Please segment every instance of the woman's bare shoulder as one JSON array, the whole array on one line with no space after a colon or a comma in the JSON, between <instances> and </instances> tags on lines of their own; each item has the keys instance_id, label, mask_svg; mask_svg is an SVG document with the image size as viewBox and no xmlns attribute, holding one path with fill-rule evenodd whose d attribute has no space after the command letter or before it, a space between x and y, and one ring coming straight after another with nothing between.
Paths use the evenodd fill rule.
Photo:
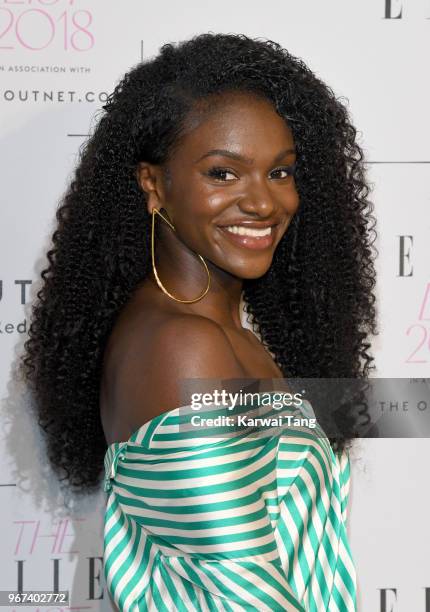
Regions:
<instances>
[{"instance_id":1,"label":"woman's bare shoulder","mask_svg":"<svg viewBox=\"0 0 430 612\"><path fill-rule=\"evenodd\" d=\"M178 379L182 377L208 378L213 377L239 376L243 373L228 337L220 325L205 317L192 314L169 314L135 322L132 336L129 341L125 356L128 367L145 375L145 383L152 386L154 381L168 383L166 379Z\"/></svg>"},{"instance_id":2,"label":"woman's bare shoulder","mask_svg":"<svg viewBox=\"0 0 430 612\"><path fill-rule=\"evenodd\" d=\"M216 379L239 378L244 377L244 372L223 329L215 322L205 317L192 314L141 311L132 313L128 317L124 317L114 331L111 342L109 367L113 383L111 387L111 409L115 414L114 420L122 423L127 422L127 426L131 433L143 423L166 411L185 404L186 379Z\"/></svg>"}]
</instances>

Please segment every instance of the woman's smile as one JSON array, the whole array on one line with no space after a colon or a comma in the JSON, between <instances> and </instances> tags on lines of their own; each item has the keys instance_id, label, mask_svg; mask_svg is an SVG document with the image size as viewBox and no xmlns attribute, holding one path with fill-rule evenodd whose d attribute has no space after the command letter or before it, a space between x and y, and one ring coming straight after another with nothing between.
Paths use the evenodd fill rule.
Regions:
<instances>
[{"instance_id":1,"label":"woman's smile","mask_svg":"<svg viewBox=\"0 0 430 612\"><path fill-rule=\"evenodd\" d=\"M271 222L259 223L254 221L222 226L218 226L218 228L226 238L231 241L234 245L242 248L259 250L271 248L275 242L275 233L278 224Z\"/></svg>"}]
</instances>

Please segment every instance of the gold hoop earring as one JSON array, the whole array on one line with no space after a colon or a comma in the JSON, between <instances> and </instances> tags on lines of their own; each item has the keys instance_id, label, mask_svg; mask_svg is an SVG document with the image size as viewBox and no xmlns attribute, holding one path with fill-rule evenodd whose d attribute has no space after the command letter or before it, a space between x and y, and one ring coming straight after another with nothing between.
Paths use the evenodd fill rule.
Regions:
<instances>
[{"instance_id":1,"label":"gold hoop earring","mask_svg":"<svg viewBox=\"0 0 430 612\"><path fill-rule=\"evenodd\" d=\"M169 297L177 302L186 303L193 303L203 298L209 290L210 286L210 273L206 263L200 254L196 253L204 265L208 278L207 286L203 293L195 299L189 300L185 300L177 298L167 291L167 289L162 284L157 272L155 262L155 217L157 213L175 232L176 230L172 223L157 209L153 207L152 212L151 246L152 269L157 283L161 290Z\"/></svg>"}]
</instances>

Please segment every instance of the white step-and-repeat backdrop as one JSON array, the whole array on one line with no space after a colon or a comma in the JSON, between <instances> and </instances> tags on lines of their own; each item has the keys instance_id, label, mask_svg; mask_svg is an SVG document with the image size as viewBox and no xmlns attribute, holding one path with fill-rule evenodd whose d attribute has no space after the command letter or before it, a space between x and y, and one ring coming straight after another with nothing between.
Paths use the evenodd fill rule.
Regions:
<instances>
[{"instance_id":1,"label":"white step-and-repeat backdrop","mask_svg":"<svg viewBox=\"0 0 430 612\"><path fill-rule=\"evenodd\" d=\"M27 331L30 299L34 295L52 230L54 212L75 165L78 151L107 95L132 64L157 52L162 43L181 40L205 31L242 33L275 40L305 61L347 103L365 152L379 229L378 304L381 333L373 344L378 377L430 377L430 0L281 0L251 1L158 0L154 2L98 0L0 0L1 219L0 224L0 350L1 434L3 445L0 467L0 589L71 590L70 610L111 610L102 577L102 523L105 494L92 496L65 510L59 487L46 462L41 437L29 414L27 393L14 381L13 370ZM353 451L349 533L359 578L359 610L366 612L430 612L430 493L429 489L430 439L358 440ZM61 609L39 605L40 611Z\"/></svg>"}]
</instances>

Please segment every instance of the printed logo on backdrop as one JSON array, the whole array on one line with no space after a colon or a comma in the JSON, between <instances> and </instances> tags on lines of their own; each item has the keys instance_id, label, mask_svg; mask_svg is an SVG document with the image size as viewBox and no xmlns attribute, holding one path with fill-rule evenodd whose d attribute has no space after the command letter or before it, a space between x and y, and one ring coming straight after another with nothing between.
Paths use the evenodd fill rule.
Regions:
<instances>
[{"instance_id":1,"label":"printed logo on backdrop","mask_svg":"<svg viewBox=\"0 0 430 612\"><path fill-rule=\"evenodd\" d=\"M407 17L408 2L411 2L411 0L405 0L404 2L401 0L385 0L385 12L384 19L402 19L403 17ZM425 18L430 19L430 4L427 0L427 3L423 2L423 8L428 7L427 15L423 15ZM403 12L403 8L405 8L405 13Z\"/></svg>"},{"instance_id":2,"label":"printed logo on backdrop","mask_svg":"<svg viewBox=\"0 0 430 612\"><path fill-rule=\"evenodd\" d=\"M32 284L32 280L16 279L8 283L6 288L4 281L0 279L0 305L6 298L14 303L24 306L30 297L30 287ZM23 321L6 321L0 318L0 339L2 334L27 333L28 329L26 317Z\"/></svg>"},{"instance_id":3,"label":"printed logo on backdrop","mask_svg":"<svg viewBox=\"0 0 430 612\"><path fill-rule=\"evenodd\" d=\"M88 8L88 3L83 0L0 0L0 73L36 74L57 76L62 73L66 75L85 75L93 72L93 66L80 64L81 59L89 60L96 43L94 28L94 7ZM0 100L5 102L54 103L106 103L108 92L96 92L83 87L80 91L69 85L59 89L50 89L44 80L43 87L32 86L29 90L25 81L24 87L9 87L0 90ZM48 51L57 62L41 63L42 51ZM16 63L14 59L19 51L19 57L29 58L23 63Z\"/></svg>"},{"instance_id":4,"label":"printed logo on backdrop","mask_svg":"<svg viewBox=\"0 0 430 612\"><path fill-rule=\"evenodd\" d=\"M420 297L417 306L417 310L416 321L408 326L405 333L410 339L410 353L406 356L405 363L412 364L421 364L430 362L430 282L426 282L419 294L414 287L414 294ZM414 237L411 235L399 235L398 250L398 278L410 278L414 276L413 255L413 251Z\"/></svg>"},{"instance_id":5,"label":"printed logo on backdrop","mask_svg":"<svg viewBox=\"0 0 430 612\"><path fill-rule=\"evenodd\" d=\"M401 3L397 0L385 0L385 19L402 19L402 10Z\"/></svg>"},{"instance_id":6,"label":"printed logo on backdrop","mask_svg":"<svg viewBox=\"0 0 430 612\"><path fill-rule=\"evenodd\" d=\"M405 602L403 602L402 608L399 607L401 602L398 599L398 593L400 600L401 592L396 588L379 588L380 595L379 612L401 612L401 609L408 609L403 607ZM423 587L423 605L421 609L414 612L430 612L430 587Z\"/></svg>"},{"instance_id":7,"label":"printed logo on backdrop","mask_svg":"<svg viewBox=\"0 0 430 612\"><path fill-rule=\"evenodd\" d=\"M82 0L2 0L0 7L0 50L7 50L12 51L22 49L34 52L46 49L54 51L64 50L69 53L90 51L96 45L92 27L93 21L93 13L86 8L81 8Z\"/></svg>"},{"instance_id":8,"label":"printed logo on backdrop","mask_svg":"<svg viewBox=\"0 0 430 612\"><path fill-rule=\"evenodd\" d=\"M417 309L417 317L416 322L412 323L406 330L406 334L410 340L411 351L404 363L413 364L421 364L430 363L430 282L427 282L423 289Z\"/></svg>"},{"instance_id":9,"label":"printed logo on backdrop","mask_svg":"<svg viewBox=\"0 0 430 612\"><path fill-rule=\"evenodd\" d=\"M15 581L10 585L10 589L18 592L43 589L50 593L69 590L71 601L68 607L50 606L42 603L36 608L31 609L41 612L57 612L69 610L87 610L100 609L97 603L105 598L105 588L103 570L103 554L94 556L89 545L87 549L84 544L92 541L89 537L93 527L86 518L66 518L58 521L54 521L34 519L13 521L13 528L15 533L14 550L10 552L8 558L15 568ZM74 573L73 584L69 578ZM74 564L78 558L79 564Z\"/></svg>"},{"instance_id":10,"label":"printed logo on backdrop","mask_svg":"<svg viewBox=\"0 0 430 612\"><path fill-rule=\"evenodd\" d=\"M413 268L411 259L412 257L413 239L413 235L399 235L399 252L399 264L398 277L409 277L413 276Z\"/></svg>"}]
</instances>

